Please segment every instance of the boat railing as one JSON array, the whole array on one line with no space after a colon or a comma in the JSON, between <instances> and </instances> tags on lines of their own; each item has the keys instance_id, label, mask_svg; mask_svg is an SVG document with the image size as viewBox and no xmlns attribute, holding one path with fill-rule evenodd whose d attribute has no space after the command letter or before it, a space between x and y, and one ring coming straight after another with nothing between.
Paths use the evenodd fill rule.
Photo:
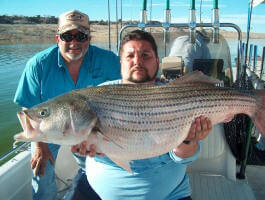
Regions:
<instances>
[{"instance_id":1,"label":"boat railing","mask_svg":"<svg viewBox=\"0 0 265 200\"><path fill-rule=\"evenodd\" d=\"M219 16L218 0L213 1L212 15L211 20L212 23L202 23L201 19L199 24L196 21L196 16L195 1L190 1L189 18L187 23L171 23L171 16L170 1L168 0L166 2L166 6L164 12L164 18L162 23L156 24L152 23L151 18L149 23L147 21L147 1L143 0L143 5L140 11L140 16L138 24L128 24L124 26L120 29L119 36L118 47L117 51L120 55L120 50L123 33L127 28L136 28L144 30L147 28L162 28L164 33L164 56L167 57L167 42L169 37L168 33L170 28L189 28L189 39L191 43L195 43L196 33L196 28L203 27L207 28L208 27L212 28L213 32L212 38L214 43L219 43L219 28L222 27L229 28L233 28L237 31L238 35L238 39L237 58L239 58L237 61L237 79L241 73L242 58L240 56L240 51L242 39L242 33L240 28L236 24L230 23L220 23Z\"/></svg>"},{"instance_id":2,"label":"boat railing","mask_svg":"<svg viewBox=\"0 0 265 200\"><path fill-rule=\"evenodd\" d=\"M250 44L248 55L247 57L246 55L246 61L248 68L249 71L253 73L261 80L265 81L265 72L264 68L265 50L265 45L262 49L262 56L259 56L258 53L258 45L256 45Z\"/></svg>"},{"instance_id":3,"label":"boat railing","mask_svg":"<svg viewBox=\"0 0 265 200\"><path fill-rule=\"evenodd\" d=\"M13 145L13 149L12 149L1 156L0 157L0 163L4 162L5 160L14 155L20 152L20 151L24 151L29 149L29 147L30 143L28 142L19 143L18 145L17 145L16 141Z\"/></svg>"}]
</instances>

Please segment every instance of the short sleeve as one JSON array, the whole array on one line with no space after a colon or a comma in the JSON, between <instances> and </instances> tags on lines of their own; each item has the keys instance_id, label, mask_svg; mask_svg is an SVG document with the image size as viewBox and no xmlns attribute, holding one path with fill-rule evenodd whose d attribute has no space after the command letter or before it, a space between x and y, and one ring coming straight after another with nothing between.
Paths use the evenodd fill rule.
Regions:
<instances>
[{"instance_id":1,"label":"short sleeve","mask_svg":"<svg viewBox=\"0 0 265 200\"><path fill-rule=\"evenodd\" d=\"M28 61L19 81L17 89L15 95L14 99L14 103L18 104L23 107L30 108L35 105L41 103L40 84L40 76L38 71L40 67L35 57L34 57Z\"/></svg>"},{"instance_id":2,"label":"short sleeve","mask_svg":"<svg viewBox=\"0 0 265 200\"><path fill-rule=\"evenodd\" d=\"M182 158L177 156L176 155L173 151L170 151L169 154L172 160L176 162L177 163L185 164L189 164L195 161L198 157L200 153L201 149L201 141L199 141L198 144L198 150L195 154L191 156L186 158Z\"/></svg>"}]
</instances>

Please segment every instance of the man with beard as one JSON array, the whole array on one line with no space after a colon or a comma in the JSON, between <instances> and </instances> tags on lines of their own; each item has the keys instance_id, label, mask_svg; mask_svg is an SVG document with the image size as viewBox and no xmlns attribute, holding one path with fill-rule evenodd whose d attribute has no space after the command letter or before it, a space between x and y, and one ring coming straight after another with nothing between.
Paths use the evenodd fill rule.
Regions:
<instances>
[{"instance_id":1,"label":"man with beard","mask_svg":"<svg viewBox=\"0 0 265 200\"><path fill-rule=\"evenodd\" d=\"M90 86L97 85L105 81L120 78L120 65L118 56L109 51L101 49L90 44L91 37L90 32L89 19L87 15L76 10L60 14L58 22L58 31L56 35L57 45L51 47L37 54L28 61L20 80L15 96L14 101L25 109L33 107L33 106L46 101L52 98L75 89L83 88ZM34 171L34 176L32 181L33 191L33 200L55 200L57 193L55 178L54 165L60 146L59 145L37 142L32 144L32 152L31 167ZM82 197L81 190L78 189L80 183L74 183L76 191L72 191L72 194L67 197L67 199L97 199L96 194ZM85 168L85 157L75 157L81 168ZM84 171L80 170L77 180L83 182L84 176L87 183Z\"/></svg>"},{"instance_id":2,"label":"man with beard","mask_svg":"<svg viewBox=\"0 0 265 200\"><path fill-rule=\"evenodd\" d=\"M180 145L168 153L158 156L146 159L130 161L130 167L134 173L132 174L117 165L106 156L100 156L96 154L96 145L91 145L89 151L86 147L86 142L73 146L71 151L76 152L82 155L89 155L95 158L87 158L86 163L86 171L88 180L92 187L102 199L120 200L118 199L145 200L150 199L167 200L171 199L178 200L187 200L191 199L191 190L188 177L186 173L187 164L191 163L198 157L200 150L200 140L207 137L212 127L211 121L202 116L195 119L195 121L191 126L189 133L185 141ZM156 81L159 64L159 59L157 53L157 47L154 38L147 32L139 30L135 30L125 35L122 41L120 57L122 80L118 80L105 83L102 85L119 84L164 84Z\"/></svg>"}]
</instances>

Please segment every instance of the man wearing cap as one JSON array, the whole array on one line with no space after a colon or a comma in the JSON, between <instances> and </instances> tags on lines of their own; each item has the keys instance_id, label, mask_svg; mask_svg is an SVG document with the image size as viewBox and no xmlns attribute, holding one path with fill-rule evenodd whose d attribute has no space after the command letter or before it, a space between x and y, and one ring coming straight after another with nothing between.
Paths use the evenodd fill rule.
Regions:
<instances>
[{"instance_id":1,"label":"man wearing cap","mask_svg":"<svg viewBox=\"0 0 265 200\"><path fill-rule=\"evenodd\" d=\"M58 32L56 36L57 44L33 56L27 63L19 82L17 90L13 101L26 109L57 96L75 89L84 88L88 86L95 86L107 80L112 80L120 78L120 65L119 58L114 53L99 48L90 44L91 37L90 34L89 19L87 15L78 11L74 10L69 12L64 13L59 16L58 27ZM34 171L34 176L32 181L33 191L33 199L43 200L44 199L51 200L56 199L57 190L55 180L55 174L53 165L60 147L59 145L37 142L32 144L32 152L31 167ZM85 168L85 157L75 156L81 168ZM83 199L75 196L74 199ZM88 199L94 199L92 197Z\"/></svg>"}]
</instances>

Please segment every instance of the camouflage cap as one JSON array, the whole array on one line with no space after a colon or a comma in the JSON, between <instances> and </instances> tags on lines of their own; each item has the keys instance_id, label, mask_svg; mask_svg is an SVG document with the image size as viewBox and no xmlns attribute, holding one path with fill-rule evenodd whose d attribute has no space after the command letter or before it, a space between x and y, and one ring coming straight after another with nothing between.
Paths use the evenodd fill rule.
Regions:
<instances>
[{"instance_id":1,"label":"camouflage cap","mask_svg":"<svg viewBox=\"0 0 265 200\"><path fill-rule=\"evenodd\" d=\"M58 28L57 32L60 34L64 33L71 30L77 29L82 32L86 34L90 34L89 18L87 15L79 11L75 10L61 14L59 17L58 22Z\"/></svg>"}]
</instances>

